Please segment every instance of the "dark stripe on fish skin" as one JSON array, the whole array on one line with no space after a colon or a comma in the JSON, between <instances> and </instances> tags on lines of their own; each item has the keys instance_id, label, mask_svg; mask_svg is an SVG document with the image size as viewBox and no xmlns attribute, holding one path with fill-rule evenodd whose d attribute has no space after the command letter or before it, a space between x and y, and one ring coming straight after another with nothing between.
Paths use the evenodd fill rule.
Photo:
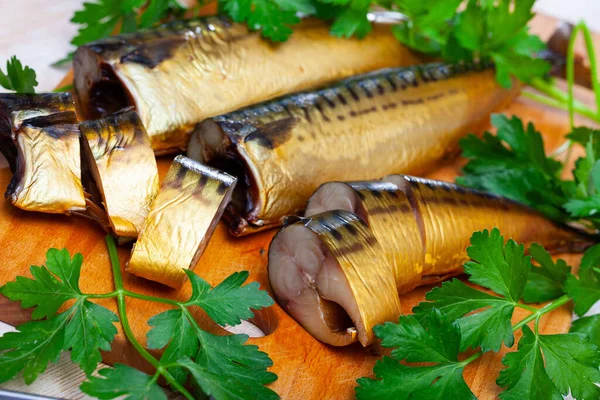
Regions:
<instances>
[{"instance_id":1,"label":"dark stripe on fish skin","mask_svg":"<svg viewBox=\"0 0 600 400\"><path fill-rule=\"evenodd\" d=\"M343 239L343 235L338 231L334 229L330 229L329 231L331 235L336 241L340 241Z\"/></svg>"},{"instance_id":2,"label":"dark stripe on fish skin","mask_svg":"<svg viewBox=\"0 0 600 400\"><path fill-rule=\"evenodd\" d=\"M388 75L386 75L385 78L389 83L391 87L393 92L396 92L398 89L398 87L395 81Z\"/></svg>"},{"instance_id":3,"label":"dark stripe on fish skin","mask_svg":"<svg viewBox=\"0 0 600 400\"><path fill-rule=\"evenodd\" d=\"M444 93L436 93L438 94L431 95L426 98L429 102L430 101L436 100L442 97L444 97Z\"/></svg>"},{"instance_id":4,"label":"dark stripe on fish skin","mask_svg":"<svg viewBox=\"0 0 600 400\"><path fill-rule=\"evenodd\" d=\"M397 103L393 102L394 103L389 103L382 106L382 108L384 111L389 109L393 109L397 108Z\"/></svg>"},{"instance_id":5,"label":"dark stripe on fish skin","mask_svg":"<svg viewBox=\"0 0 600 400\"><path fill-rule=\"evenodd\" d=\"M417 98L419 99L409 100L403 100L401 101L403 105L408 105L423 104L424 102L425 101L421 98Z\"/></svg>"},{"instance_id":6,"label":"dark stripe on fish skin","mask_svg":"<svg viewBox=\"0 0 600 400\"><path fill-rule=\"evenodd\" d=\"M348 91L351 95L352 97L355 101L359 101L360 98L359 97L352 87L349 85L346 86L346 87Z\"/></svg>"},{"instance_id":7,"label":"dark stripe on fish skin","mask_svg":"<svg viewBox=\"0 0 600 400\"><path fill-rule=\"evenodd\" d=\"M336 106L335 102L330 99L329 98L327 95L323 94L321 94L321 98L325 100L325 101L328 105L331 108L335 108Z\"/></svg>"},{"instance_id":8,"label":"dark stripe on fish skin","mask_svg":"<svg viewBox=\"0 0 600 400\"><path fill-rule=\"evenodd\" d=\"M361 87L365 93L367 97L368 98L373 98L373 93L363 84Z\"/></svg>"},{"instance_id":9,"label":"dark stripe on fish skin","mask_svg":"<svg viewBox=\"0 0 600 400\"><path fill-rule=\"evenodd\" d=\"M70 125L77 124L77 118L75 112L69 111L60 112L48 115L35 117L24 120L21 125L39 128L49 127L55 125L63 124L64 125Z\"/></svg>"},{"instance_id":10,"label":"dark stripe on fish skin","mask_svg":"<svg viewBox=\"0 0 600 400\"><path fill-rule=\"evenodd\" d=\"M176 174L173 184L174 184L174 187L181 187L185 178L187 174L187 169L183 167L180 166L177 171Z\"/></svg>"},{"instance_id":11,"label":"dark stripe on fish skin","mask_svg":"<svg viewBox=\"0 0 600 400\"><path fill-rule=\"evenodd\" d=\"M187 41L184 37L174 38L157 40L156 42L145 45L127 54L123 55L120 59L120 63L128 63L128 62L140 64L152 69L166 60L172 58L176 49Z\"/></svg>"},{"instance_id":12,"label":"dark stripe on fish skin","mask_svg":"<svg viewBox=\"0 0 600 400\"><path fill-rule=\"evenodd\" d=\"M337 94L338 98L343 105L347 105L347 101L345 97L342 93L339 93Z\"/></svg>"},{"instance_id":13,"label":"dark stripe on fish skin","mask_svg":"<svg viewBox=\"0 0 600 400\"><path fill-rule=\"evenodd\" d=\"M339 252L343 254L347 254L360 252L364 250L364 246L363 244L359 242L355 242L348 246L341 247L339 248Z\"/></svg>"},{"instance_id":14,"label":"dark stripe on fish skin","mask_svg":"<svg viewBox=\"0 0 600 400\"><path fill-rule=\"evenodd\" d=\"M290 117L272 122L249 134L244 138L244 142L254 142L263 147L271 149L275 149L285 143L291 138L293 129L297 122L295 118Z\"/></svg>"},{"instance_id":15,"label":"dark stripe on fish skin","mask_svg":"<svg viewBox=\"0 0 600 400\"><path fill-rule=\"evenodd\" d=\"M339 121L343 121L347 118L346 117L342 115L338 115L337 118Z\"/></svg>"},{"instance_id":16,"label":"dark stripe on fish skin","mask_svg":"<svg viewBox=\"0 0 600 400\"><path fill-rule=\"evenodd\" d=\"M375 189L369 188L369 192L376 198L381 198L383 196L381 192Z\"/></svg>"},{"instance_id":17,"label":"dark stripe on fish skin","mask_svg":"<svg viewBox=\"0 0 600 400\"><path fill-rule=\"evenodd\" d=\"M225 184L225 182L220 182L217 188L217 192L219 195L223 195L227 190L228 189L228 185Z\"/></svg>"},{"instance_id":18,"label":"dark stripe on fish skin","mask_svg":"<svg viewBox=\"0 0 600 400\"><path fill-rule=\"evenodd\" d=\"M350 114L351 117L355 117L378 111L376 106L373 106L370 108L357 111L351 111Z\"/></svg>"},{"instance_id":19,"label":"dark stripe on fish skin","mask_svg":"<svg viewBox=\"0 0 600 400\"><path fill-rule=\"evenodd\" d=\"M197 187L203 189L206 185L208 183L208 179L207 175L203 174L202 174L199 179L198 182Z\"/></svg>"},{"instance_id":20,"label":"dark stripe on fish skin","mask_svg":"<svg viewBox=\"0 0 600 400\"><path fill-rule=\"evenodd\" d=\"M289 108L290 107L286 104L282 104L283 109L285 110L289 117L294 118L294 116Z\"/></svg>"},{"instance_id":21,"label":"dark stripe on fish skin","mask_svg":"<svg viewBox=\"0 0 600 400\"><path fill-rule=\"evenodd\" d=\"M312 117L310 115L309 109L306 107L302 107L303 113L304 111L305 120L310 123L312 123Z\"/></svg>"},{"instance_id":22,"label":"dark stripe on fish skin","mask_svg":"<svg viewBox=\"0 0 600 400\"><path fill-rule=\"evenodd\" d=\"M316 110L319 112L324 120L324 121L328 122L330 121L329 117L325 114L321 105L319 102L316 102L315 105Z\"/></svg>"},{"instance_id":23,"label":"dark stripe on fish skin","mask_svg":"<svg viewBox=\"0 0 600 400\"><path fill-rule=\"evenodd\" d=\"M358 231L354 226L350 224L346 224L345 226L344 224L345 229L353 236L357 236L358 235Z\"/></svg>"}]
</instances>

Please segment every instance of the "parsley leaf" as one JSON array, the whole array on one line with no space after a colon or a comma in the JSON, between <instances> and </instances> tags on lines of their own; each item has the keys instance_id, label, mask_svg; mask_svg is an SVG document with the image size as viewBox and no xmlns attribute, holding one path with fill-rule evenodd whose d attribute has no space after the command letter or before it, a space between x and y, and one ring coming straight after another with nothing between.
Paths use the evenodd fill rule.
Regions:
<instances>
[{"instance_id":1,"label":"parsley leaf","mask_svg":"<svg viewBox=\"0 0 600 400\"><path fill-rule=\"evenodd\" d=\"M80 294L73 291L71 287L62 283L49 271L47 267L31 266L30 271L34 279L18 276L14 282L9 282L0 289L0 293L13 301L21 301L22 308L36 307L33 312L32 319L40 319L49 316L54 315L58 310L67 300L77 298Z\"/></svg>"},{"instance_id":2,"label":"parsley leaf","mask_svg":"<svg viewBox=\"0 0 600 400\"><path fill-rule=\"evenodd\" d=\"M353 36L360 38L365 37L372 29L371 23L367 18L368 9L369 4L367 2L367 5L356 9L352 8L349 8L341 12L335 19L331 29L331 34L335 36L349 38Z\"/></svg>"},{"instance_id":3,"label":"parsley leaf","mask_svg":"<svg viewBox=\"0 0 600 400\"><path fill-rule=\"evenodd\" d=\"M102 360L100 350L106 351L110 351L110 344L117 333L114 323L119 321L117 315L105 308L87 300L82 300L72 307L73 313L71 318L66 326L64 350L71 349L71 357L72 361L78 364L86 374L91 374Z\"/></svg>"},{"instance_id":4,"label":"parsley leaf","mask_svg":"<svg viewBox=\"0 0 600 400\"><path fill-rule=\"evenodd\" d=\"M159 400L168 399L164 392L157 383L157 378L146 374L134 368L121 364L115 364L113 368L103 368L97 373L101 376L97 376L90 377L88 381L82 383L80 389L87 394L102 399L111 399L126 395L126 400L141 400L148 399Z\"/></svg>"},{"instance_id":5,"label":"parsley leaf","mask_svg":"<svg viewBox=\"0 0 600 400\"><path fill-rule=\"evenodd\" d=\"M573 299L575 305L574 309L577 315L581 316L585 314L596 302L600 301L600 244L596 244L587 250L582 258L579 271L579 279L573 275L569 275L566 280L564 287L564 291Z\"/></svg>"},{"instance_id":6,"label":"parsley leaf","mask_svg":"<svg viewBox=\"0 0 600 400\"><path fill-rule=\"evenodd\" d=\"M219 336L203 331L189 311L188 307L201 307L216 323L234 325L254 315L251 311L272 305L273 301L256 283L244 284L248 276L246 271L234 273L214 288L201 278L188 271L193 290L190 300L183 302L168 302L179 307L154 316L149 322L148 348L165 350L160 361L141 349L141 355L158 370L152 377L125 365L101 370L98 377L89 376L96 368L101 360L101 351L109 351L117 331L115 324L120 319L111 311L88 299L114 297L118 299L124 333L137 350L142 346L131 332L124 305L125 296L157 302L153 297L126 291L123 286L116 246L112 236L107 236L106 240L114 276L116 292L99 295L82 293L79 286L83 258L79 253L72 257L66 250L49 249L45 266L31 268L33 279L21 277L0 288L0 292L13 300L21 300L23 306L36 307L37 317L47 319L25 323L17 327L18 331L0 336L0 383L9 380L22 370L26 383L32 383L46 368L48 363L57 361L62 351L71 350L71 357L90 378L80 386L84 392L102 399L109 399L124 396L129 399L167 398L156 382L161 377L187 397L192 397L184 386L189 378L198 391L222 399L277 399L277 394L265 386L278 378L267 370L273 364L268 355L253 345L246 345L248 335L235 335ZM60 314L52 315L69 300L73 300L72 305Z\"/></svg>"},{"instance_id":7,"label":"parsley leaf","mask_svg":"<svg viewBox=\"0 0 600 400\"><path fill-rule=\"evenodd\" d=\"M531 266L530 257L524 255L524 246L509 240L506 244L498 229L494 229L490 232L486 230L473 233L470 247L466 250L473 261L465 263L465 271L469 276L470 281L490 289L504 297L499 297L491 295L470 287L457 279L447 282L429 292L426 296L427 302L422 302L412 310L422 322L435 309L440 309L452 321L456 321L460 326L462 337L460 351L481 346L482 351L498 351L504 342L509 347L515 343L511 320L516 305L523 294Z\"/></svg>"},{"instance_id":8,"label":"parsley leaf","mask_svg":"<svg viewBox=\"0 0 600 400\"><path fill-rule=\"evenodd\" d=\"M88 301L79 288L79 280L83 258L80 254L75 254L72 258L67 250L49 249L45 266L40 267L32 266L30 270L34 279L19 277L13 282L9 282L0 289L0 293L14 301L21 301L22 307L36 307L32 315L35 319L49 317L43 321L26 323L17 328L19 332L8 334L0 338L0 349L11 350L0 354L0 364L7 362L14 362L9 372L24 369L24 374L30 382L36 379L37 374L44 371L48 362L56 360L61 350L71 350L72 361L79 364L86 374L91 374L101 360L100 350L108 351L117 331L114 325L119 319L112 311ZM75 303L63 313L53 316L64 303L71 299L78 299ZM19 340L30 345L12 347Z\"/></svg>"},{"instance_id":9,"label":"parsley leaf","mask_svg":"<svg viewBox=\"0 0 600 400\"><path fill-rule=\"evenodd\" d=\"M147 344L149 349L161 349L167 346L161 358L162 363L170 363L185 358L195 356L198 351L199 343L193 326L188 319L188 315L180 309L176 309L163 312L151 318L147 323L152 327L147 334ZM188 375L184 369L177 367L169 368L169 371L177 381L184 384Z\"/></svg>"},{"instance_id":10,"label":"parsley leaf","mask_svg":"<svg viewBox=\"0 0 600 400\"><path fill-rule=\"evenodd\" d=\"M242 286L248 277L249 273L247 271L237 272L231 275L217 286L213 288L199 276L190 271L186 271L191 282L193 292L187 304L201 307L217 324L224 325L238 325L242 320L255 317L251 309L260 309L272 305L273 301L265 291L259 290L259 284L255 282Z\"/></svg>"},{"instance_id":11,"label":"parsley leaf","mask_svg":"<svg viewBox=\"0 0 600 400\"><path fill-rule=\"evenodd\" d=\"M249 339L246 335L237 335L217 336L200 330L187 308L183 307L158 314L149 320L149 325L153 327L148 333L148 347L152 349L166 348L160 360L162 365L168 365L169 372L182 384L186 381L190 373L204 393L216 395L222 398L230 391L240 398L277 398L276 394L264 385L274 381L277 376L265 370L273 364L269 357L255 346L243 344ZM217 323L223 325L235 325L246 319L254 316L252 309L259 309L272 305L273 301L265 291L260 290L257 282L242 286L248 277L248 271L235 273L213 288L204 280L191 271L187 271L192 287L192 294L189 300L181 305L188 306L199 306Z\"/></svg>"},{"instance_id":12,"label":"parsley leaf","mask_svg":"<svg viewBox=\"0 0 600 400\"><path fill-rule=\"evenodd\" d=\"M34 279L18 276L14 282L9 282L0 288L0 293L13 301L21 301L22 308L36 307L32 315L33 320L53 315L68 300L82 297L78 284L83 258L79 253L74 255L72 259L66 249L59 250L55 249L49 249L46 255L46 266L31 266L30 271Z\"/></svg>"},{"instance_id":13,"label":"parsley leaf","mask_svg":"<svg viewBox=\"0 0 600 400\"><path fill-rule=\"evenodd\" d=\"M503 115L492 115L492 123L497 129L497 137L485 132L483 140L471 135L459 142L464 155L469 161L462 170L463 176L456 178L457 182L463 185L495 193L535 208L556 220L565 221L571 218L563 206L567 201L572 191L568 183L560 179L561 163L546 156L544 152L544 144L540 133L529 123L526 128L518 117L509 118Z\"/></svg>"},{"instance_id":14,"label":"parsley leaf","mask_svg":"<svg viewBox=\"0 0 600 400\"><path fill-rule=\"evenodd\" d=\"M516 352L510 352L505 355L501 362L508 368L502 370L497 380L499 386L508 388L498 396L503 400L524 400L528 399L533 400L541 399L556 400L561 400L562 397L545 370L545 364L542 355L538 338L526 324L523 328L523 336L519 342L518 349Z\"/></svg>"},{"instance_id":15,"label":"parsley leaf","mask_svg":"<svg viewBox=\"0 0 600 400\"><path fill-rule=\"evenodd\" d=\"M527 24L533 16L532 9L535 0L514 0L482 1L478 0L458 1L429 0L425 1L394 0L399 10L410 19L395 29L396 37L404 44L420 52L441 56L448 62L483 60L491 60L495 63L497 80L503 87L510 87L512 83L512 75L523 81L528 83L532 78L545 76L551 68L549 63L534 56L546 46L539 37L528 33Z\"/></svg>"},{"instance_id":16,"label":"parsley leaf","mask_svg":"<svg viewBox=\"0 0 600 400\"><path fill-rule=\"evenodd\" d=\"M460 326L462 337L460 350L463 351L470 347L475 348L481 346L483 351L493 350L498 351L503 342L508 346L512 346L514 342L514 335L512 330L511 319L515 306L513 302L505 298L493 296L468 286L457 279L444 283L439 287L435 288L426 295L427 302L422 302L412 310L420 321L424 321L433 309L439 309L452 321L456 321ZM480 309L484 310L465 317L469 313Z\"/></svg>"},{"instance_id":17,"label":"parsley leaf","mask_svg":"<svg viewBox=\"0 0 600 400\"><path fill-rule=\"evenodd\" d=\"M46 320L29 322L17 327L18 332L9 332L0 337L0 382L5 382L13 378L19 371L23 371L23 377L26 384L32 383L38 375L44 372L49 362L56 363L64 346L65 336L65 327L69 314L64 312Z\"/></svg>"},{"instance_id":18,"label":"parsley leaf","mask_svg":"<svg viewBox=\"0 0 600 400\"><path fill-rule=\"evenodd\" d=\"M584 334L590 338L591 343L600 348L600 314L596 314L594 315L580 318L574 321L570 329L570 332L575 333L580 333Z\"/></svg>"},{"instance_id":19,"label":"parsley leaf","mask_svg":"<svg viewBox=\"0 0 600 400\"><path fill-rule=\"evenodd\" d=\"M202 331L199 336L201 344L200 350L195 361L199 369L190 371L196 379L197 383L205 393L212 393L216 390L225 391L232 387L238 387L242 392L241 399L277 399L278 395L265 385L276 380L278 376L265 370L273 364L266 353L259 351L257 346L244 344L248 339L247 335L234 335L218 336ZM201 370L220 377L219 382L213 382L208 386L203 385L203 378L197 379L202 375Z\"/></svg>"},{"instance_id":20,"label":"parsley leaf","mask_svg":"<svg viewBox=\"0 0 600 400\"><path fill-rule=\"evenodd\" d=\"M473 261L465 263L465 272L470 275L469 280L504 296L508 299L516 303L522 296L531 266L530 256L524 256L524 245L518 245L510 239L504 247L504 238L496 227L491 233L486 230L473 233L471 240L471 245L466 251Z\"/></svg>"},{"instance_id":21,"label":"parsley leaf","mask_svg":"<svg viewBox=\"0 0 600 400\"><path fill-rule=\"evenodd\" d=\"M35 71L27 66L23 67L21 62L16 56L12 56L6 63L6 74L0 68L0 86L8 90L27 94L35 92L35 88L38 84Z\"/></svg>"},{"instance_id":22,"label":"parsley leaf","mask_svg":"<svg viewBox=\"0 0 600 400\"><path fill-rule=\"evenodd\" d=\"M564 260L558 259L555 264L548 252L541 246L535 243L530 246L529 251L535 261L539 263L541 267L532 267L523 294L523 300L528 303L543 302L555 299L559 297L563 294L563 286L571 270Z\"/></svg>"},{"instance_id":23,"label":"parsley leaf","mask_svg":"<svg viewBox=\"0 0 600 400\"><path fill-rule=\"evenodd\" d=\"M584 335L573 333L568 334L548 335L539 335L539 342L546 361L546 370L549 376L563 395L567 395L570 391L573 397L580 399L600 398L600 387L596 386L594 382L600 382L600 352L597 347L590 343L588 338Z\"/></svg>"},{"instance_id":24,"label":"parsley leaf","mask_svg":"<svg viewBox=\"0 0 600 400\"><path fill-rule=\"evenodd\" d=\"M571 298L572 296L575 305L574 309L578 316L584 315L596 302L600 301L600 269L590 267L588 268L581 268L579 272L579 279L572 275L567 278L565 285L565 291Z\"/></svg>"},{"instance_id":25,"label":"parsley leaf","mask_svg":"<svg viewBox=\"0 0 600 400\"><path fill-rule=\"evenodd\" d=\"M300 21L296 14L297 8L306 9L306 5L300 2L296 3L288 2L283 3L283 8L272 0L224 0L222 6L224 11L236 22L247 22L249 27L254 30L262 30L263 36L277 42L282 42L287 40L292 33L291 25L295 25Z\"/></svg>"},{"instance_id":26,"label":"parsley leaf","mask_svg":"<svg viewBox=\"0 0 600 400\"><path fill-rule=\"evenodd\" d=\"M437 399L457 398L466 399L476 399L464 381L463 370L467 363L458 361L460 338L460 329L457 323L452 323L438 310L434 309L428 316L426 323L419 322L414 316L401 316L398 324L387 323L374 328L376 335L381 339L384 347L399 347L391 353L394 358L386 357L376 363L374 370L377 379L359 378L356 393L358 400L377 399L401 400L410 398ZM403 359L407 362L430 362L436 364L425 366L405 365L400 363Z\"/></svg>"}]
</instances>

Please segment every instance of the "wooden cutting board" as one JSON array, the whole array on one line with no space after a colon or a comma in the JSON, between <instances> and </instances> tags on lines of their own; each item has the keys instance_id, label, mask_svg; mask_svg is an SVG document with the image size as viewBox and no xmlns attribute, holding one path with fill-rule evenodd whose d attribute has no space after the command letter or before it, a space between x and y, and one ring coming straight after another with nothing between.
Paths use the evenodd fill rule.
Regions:
<instances>
[{"instance_id":1,"label":"wooden cutting board","mask_svg":"<svg viewBox=\"0 0 600 400\"><path fill-rule=\"evenodd\" d=\"M364 349L357 344L342 348L336 348L317 342L278 306L259 311L253 322L266 333L265 337L249 339L272 358L274 365L271 369L280 378L270 386L285 399L345 399L353 397L356 378L372 375L372 367L379 356L370 349ZM0 201L0 285L12 280L19 275L29 276L29 266L43 264L48 247L67 248L71 253L80 252L85 256L80 288L87 293L104 293L114 290L103 232L94 224L84 219L27 212L15 208L7 201ZM271 292L266 271L268 245L275 232L270 231L243 238L234 238L229 236L224 225L220 224L195 271L214 286L235 271L250 270L250 280L260 282L262 288ZM562 143L564 134L568 131L568 121L566 113L520 98L505 111L532 122L544 135L548 148L555 148ZM465 379L479 399L495 399L500 390L494 382L501 367L501 358L508 349L495 354L486 354L465 369ZM166 309L164 305L129 298L127 302L129 319L137 338L144 344L148 318ZM177 291L124 272L124 283L128 289L149 295L185 300L190 294L189 284ZM111 352L103 353L105 363L121 362L149 371L149 367L126 340L120 329ZM571 310L569 306L563 306L541 320L540 329L546 333L565 333L570 326ZM30 312L0 296L0 321L16 325L30 320ZM408 314L432 287L423 287L401 297L403 311ZM453 181L464 160L458 160L430 174L433 178ZM228 333L213 323L200 310L195 310L195 316L203 328L216 333ZM555 22L545 17L538 17L532 26L546 37L552 30ZM0 160L0 189L7 186L11 175L4 160ZM166 173L172 158L160 158L159 163L161 178ZM577 97L589 104L594 103L590 91L580 90ZM123 266L129 257L130 245L118 250ZM116 300L104 299L97 302L116 312ZM515 314L515 320L522 319L525 314L519 308ZM566 259L577 266L578 257L569 255Z\"/></svg>"}]
</instances>

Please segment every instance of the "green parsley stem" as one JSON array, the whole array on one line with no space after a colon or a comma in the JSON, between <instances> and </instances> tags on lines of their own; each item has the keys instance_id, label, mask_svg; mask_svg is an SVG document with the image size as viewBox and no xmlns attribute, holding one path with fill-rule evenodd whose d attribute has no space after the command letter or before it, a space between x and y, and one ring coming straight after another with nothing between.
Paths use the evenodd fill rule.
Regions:
<instances>
[{"instance_id":1,"label":"green parsley stem","mask_svg":"<svg viewBox=\"0 0 600 400\"><path fill-rule=\"evenodd\" d=\"M194 400L194 396L190 393L161 365L159 361L146 350L136 339L130 327L126 311L125 297L126 295L123 283L117 251L114 239L111 235L107 235L105 239L106 241L112 268L115 288L116 290L120 320L125 335L129 341L142 357L154 367L155 367L158 373L164 376L168 383L187 399Z\"/></svg>"},{"instance_id":2,"label":"green parsley stem","mask_svg":"<svg viewBox=\"0 0 600 400\"><path fill-rule=\"evenodd\" d=\"M541 95L531 91L525 90L522 93L523 96L531 99L542 104L552 107L568 111L568 104L565 102L552 97ZM595 112L588 107L582 104L575 104L574 109L577 113L600 123L600 119Z\"/></svg>"},{"instance_id":3,"label":"green parsley stem","mask_svg":"<svg viewBox=\"0 0 600 400\"><path fill-rule=\"evenodd\" d=\"M537 310L533 313L517 323L517 324L513 326L513 331L516 331L526 324L555 309L558 308L567 303L572 299L568 296L564 295L543 307Z\"/></svg>"},{"instance_id":4,"label":"green parsley stem","mask_svg":"<svg viewBox=\"0 0 600 400\"><path fill-rule=\"evenodd\" d=\"M569 102L568 93L560 89L556 84L548 82L539 78L534 78L529 85L557 101L553 102L551 100L530 92L528 91L523 91L523 94L528 97L541 103L568 111L569 109ZM573 105L574 111L597 122L600 122L600 117L598 113L580 101L574 100Z\"/></svg>"},{"instance_id":5,"label":"green parsley stem","mask_svg":"<svg viewBox=\"0 0 600 400\"><path fill-rule=\"evenodd\" d=\"M481 351L477 351L479 352L475 353L461 362L461 364L465 365L465 366L470 363L482 356L484 353Z\"/></svg>"},{"instance_id":6,"label":"green parsley stem","mask_svg":"<svg viewBox=\"0 0 600 400\"><path fill-rule=\"evenodd\" d=\"M110 298L115 297L118 295L117 291L113 291L113 292L102 294L86 294L85 297L88 298L95 299Z\"/></svg>"},{"instance_id":7,"label":"green parsley stem","mask_svg":"<svg viewBox=\"0 0 600 400\"><path fill-rule=\"evenodd\" d=\"M568 100L571 107L574 101L574 97L573 88L574 84L575 46L575 42L579 32L581 31L584 37L590 65L592 85L595 94L596 106L596 116L600 115L600 83L598 80L598 75L594 45L590 31L584 22L581 22L576 25L570 38L567 55L567 62L566 66L567 70L568 94ZM572 108L570 112L572 113Z\"/></svg>"},{"instance_id":8,"label":"green parsley stem","mask_svg":"<svg viewBox=\"0 0 600 400\"><path fill-rule=\"evenodd\" d=\"M532 306L527 305L522 303L517 303L516 306L517 307L527 310L534 313L538 311L539 309Z\"/></svg>"},{"instance_id":9,"label":"green parsley stem","mask_svg":"<svg viewBox=\"0 0 600 400\"><path fill-rule=\"evenodd\" d=\"M129 297L145 300L160 303L172 305L178 307L180 306L181 302L174 300L163 298L135 293L125 289L123 289L123 294Z\"/></svg>"}]
</instances>

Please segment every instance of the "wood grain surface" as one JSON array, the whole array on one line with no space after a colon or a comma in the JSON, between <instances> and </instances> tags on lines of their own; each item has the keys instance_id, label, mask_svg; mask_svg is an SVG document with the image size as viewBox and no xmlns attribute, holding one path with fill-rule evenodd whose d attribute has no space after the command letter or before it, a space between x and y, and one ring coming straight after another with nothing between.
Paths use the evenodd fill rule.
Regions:
<instances>
[{"instance_id":1,"label":"wood grain surface","mask_svg":"<svg viewBox=\"0 0 600 400\"><path fill-rule=\"evenodd\" d=\"M249 340L269 354L274 363L271 370L280 377L271 387L285 399L344 399L353 397L356 378L369 375L378 356L374 349L364 349L357 344L342 348L335 348L316 341L282 310L277 304L258 313L254 322L268 335ZM85 258L80 287L85 293L105 293L114 289L102 231L92 223L83 219L26 212L15 208L6 200L0 203L0 259L3 265L0 271L0 285L20 275L29 275L28 269L31 264L39 265L44 262L46 250L51 247L66 248L73 253L81 252ZM235 271L250 270L250 280L258 281L264 289L270 291L266 269L268 245L275 231L270 231L243 238L233 238L227 234L224 224L220 224L195 271L214 286ZM567 117L564 112L551 109L521 98L512 104L505 112L533 122L544 135L549 148L554 148L561 144L568 129ZM475 394L482 399L496 399L499 389L494 382L501 365L500 359L508 349L504 349L498 353L486 355L467 367L464 376ZM129 319L137 338L144 343L150 317L166 309L163 305L130 298L127 302ZM176 291L124 272L124 283L128 289L149 295L185 300L190 294L189 284ZM122 362L149 371L149 367L128 343L120 330L111 351L103 354L105 363ZM571 308L565 306L542 318L540 329L546 333L567 332L571 319ZM31 316L27 310L21 310L18 304L0 298L0 320L15 326L27 320ZM408 314L431 287L424 287L402 296L403 311ZM456 160L429 175L438 179L453 180L464 160ZM202 327L212 332L226 334L224 330L216 325L197 308L193 313ZM552 19L538 18L534 24L534 29L547 36L553 29ZM0 164L0 188L6 187L10 179L10 170ZM162 179L172 158L160 158L159 169ZM97 302L116 312L116 300L104 299ZM130 246L118 249L123 266L129 256ZM590 92L578 91L581 101L591 102ZM577 265L578 257L569 255L567 260ZM523 318L522 310L516 310L515 319Z\"/></svg>"}]
</instances>

